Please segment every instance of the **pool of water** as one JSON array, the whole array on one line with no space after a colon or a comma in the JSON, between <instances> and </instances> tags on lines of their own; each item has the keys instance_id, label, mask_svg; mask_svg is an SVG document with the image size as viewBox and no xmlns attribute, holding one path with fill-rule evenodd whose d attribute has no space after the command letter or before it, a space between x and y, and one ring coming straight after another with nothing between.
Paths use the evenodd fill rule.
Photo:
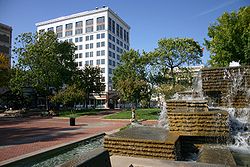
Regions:
<instances>
[{"instance_id":1,"label":"pool of water","mask_svg":"<svg viewBox=\"0 0 250 167\"><path fill-rule=\"evenodd\" d=\"M88 153L90 151L97 148L103 147L103 136L99 137L86 140L76 144L70 148L66 148L55 153L48 153L48 155L40 157L39 156L34 158L22 161L19 162L8 166L15 167L25 166L26 167L53 167L64 163L78 156L84 155Z\"/></svg>"}]
</instances>

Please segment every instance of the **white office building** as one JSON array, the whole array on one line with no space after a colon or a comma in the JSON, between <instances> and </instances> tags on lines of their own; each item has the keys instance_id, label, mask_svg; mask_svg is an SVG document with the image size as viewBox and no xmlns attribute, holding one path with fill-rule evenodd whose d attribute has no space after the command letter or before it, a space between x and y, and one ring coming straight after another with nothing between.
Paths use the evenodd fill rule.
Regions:
<instances>
[{"instance_id":1,"label":"white office building","mask_svg":"<svg viewBox=\"0 0 250 167\"><path fill-rule=\"evenodd\" d=\"M104 7L93 10L70 15L57 18L37 23L36 22L37 31L53 31L56 33L59 40L64 41L72 42L76 45L77 49L75 53L75 60L79 68L84 68L85 65L95 66L99 66L101 69L103 77L102 82L104 82L106 86L105 91L101 95L93 94L90 104L99 107L103 107L107 108L114 103L112 98L114 94L112 83L112 76L113 71L118 64L119 66L121 54L125 51L128 51L130 46L129 41L130 41L129 34L130 29L129 25L122 20L118 15L109 8L104 6Z\"/></svg>"}]
</instances>

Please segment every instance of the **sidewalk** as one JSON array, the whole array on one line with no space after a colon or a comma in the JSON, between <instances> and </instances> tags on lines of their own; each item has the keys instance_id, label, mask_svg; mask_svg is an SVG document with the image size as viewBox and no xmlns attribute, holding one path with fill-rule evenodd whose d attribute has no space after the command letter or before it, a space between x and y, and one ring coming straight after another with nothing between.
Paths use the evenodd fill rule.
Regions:
<instances>
[{"instance_id":1,"label":"sidewalk","mask_svg":"<svg viewBox=\"0 0 250 167\"><path fill-rule=\"evenodd\" d=\"M130 122L127 120L106 120L102 119L103 115L98 116L86 116L80 117L76 119L76 126L69 126L69 119L61 118L27 118L1 119L0 122L0 132L1 136L0 145L0 161L5 160L36 151L63 143L68 142L86 137L91 136L98 133L106 133L125 126Z\"/></svg>"}]
</instances>

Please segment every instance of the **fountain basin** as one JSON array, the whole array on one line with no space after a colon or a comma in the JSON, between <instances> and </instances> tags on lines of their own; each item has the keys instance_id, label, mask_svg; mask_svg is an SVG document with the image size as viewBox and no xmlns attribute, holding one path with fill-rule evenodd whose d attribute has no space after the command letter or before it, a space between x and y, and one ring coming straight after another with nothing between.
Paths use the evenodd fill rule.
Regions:
<instances>
[{"instance_id":1,"label":"fountain basin","mask_svg":"<svg viewBox=\"0 0 250 167\"><path fill-rule=\"evenodd\" d=\"M104 137L104 148L108 149L111 154L120 155L132 156L150 158L167 159L174 160L178 160L181 158L180 153L180 144L178 140L179 136L166 130L162 128L150 127L132 127Z\"/></svg>"}]
</instances>

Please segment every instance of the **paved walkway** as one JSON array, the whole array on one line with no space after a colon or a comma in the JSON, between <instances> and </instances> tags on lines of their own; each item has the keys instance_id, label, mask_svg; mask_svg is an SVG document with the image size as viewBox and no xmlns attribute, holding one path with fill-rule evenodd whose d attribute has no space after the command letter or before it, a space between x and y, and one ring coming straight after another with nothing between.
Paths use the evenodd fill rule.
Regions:
<instances>
[{"instance_id":1,"label":"paved walkway","mask_svg":"<svg viewBox=\"0 0 250 167\"><path fill-rule=\"evenodd\" d=\"M94 134L112 131L120 128L128 124L130 120L105 120L101 118L104 116L100 115L98 116L86 116L80 117L76 119L76 126L69 126L69 119L61 118L25 118L5 119L0 119L0 133L1 137L0 142L0 162L5 160L29 153L60 144L68 142L82 138L94 135Z\"/></svg>"}]
</instances>

